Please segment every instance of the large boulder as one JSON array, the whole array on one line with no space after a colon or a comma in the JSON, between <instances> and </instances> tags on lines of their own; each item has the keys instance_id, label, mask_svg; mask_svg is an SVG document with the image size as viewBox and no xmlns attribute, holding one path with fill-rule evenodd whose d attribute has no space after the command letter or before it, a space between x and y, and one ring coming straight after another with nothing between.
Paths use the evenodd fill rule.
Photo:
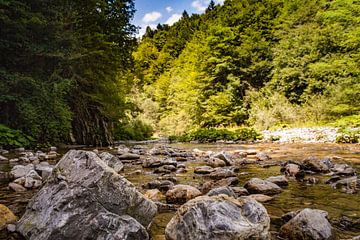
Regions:
<instances>
[{"instance_id":1,"label":"large boulder","mask_svg":"<svg viewBox=\"0 0 360 240\"><path fill-rule=\"evenodd\" d=\"M250 193L257 194L272 195L277 194L282 192L282 189L277 185L271 182L257 178L253 178L246 182L244 186L249 192Z\"/></svg>"},{"instance_id":2,"label":"large boulder","mask_svg":"<svg viewBox=\"0 0 360 240\"><path fill-rule=\"evenodd\" d=\"M151 222L157 211L156 204L146 198L128 181L112 169L93 152L70 150L58 163L44 186L33 198L29 203L25 213L18 223L17 230L28 240L70 239L150 239L145 229Z\"/></svg>"},{"instance_id":3,"label":"large boulder","mask_svg":"<svg viewBox=\"0 0 360 240\"><path fill-rule=\"evenodd\" d=\"M324 211L320 210L306 208L301 211L287 223L281 227L280 232L280 236L286 239L293 239L314 240L312 239L321 240L327 240L336 239L336 237L331 226L331 225L327 219L328 213Z\"/></svg>"},{"instance_id":4,"label":"large boulder","mask_svg":"<svg viewBox=\"0 0 360 240\"><path fill-rule=\"evenodd\" d=\"M124 165L117 156L115 156L107 152L102 152L104 153L99 154L99 156L107 165L115 170L115 172L119 173L120 172L124 169Z\"/></svg>"},{"instance_id":5,"label":"large boulder","mask_svg":"<svg viewBox=\"0 0 360 240\"><path fill-rule=\"evenodd\" d=\"M306 170L310 170L310 171L326 173L329 172L329 164L327 164L327 160L325 161L318 159L315 157L308 157L310 158L306 158L303 162L303 165Z\"/></svg>"},{"instance_id":6,"label":"large boulder","mask_svg":"<svg viewBox=\"0 0 360 240\"><path fill-rule=\"evenodd\" d=\"M225 240L260 239L268 239L269 235L270 219L265 208L259 203L251 199L241 199L240 201L222 194L217 196L202 196L194 199L181 206L175 215L168 224L165 231L166 240L212 240L219 239Z\"/></svg>"}]
</instances>

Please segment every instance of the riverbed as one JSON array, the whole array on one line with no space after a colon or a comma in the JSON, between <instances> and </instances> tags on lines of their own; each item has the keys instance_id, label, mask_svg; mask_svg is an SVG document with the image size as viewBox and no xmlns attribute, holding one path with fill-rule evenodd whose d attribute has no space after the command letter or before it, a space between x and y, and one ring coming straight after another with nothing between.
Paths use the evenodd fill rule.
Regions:
<instances>
[{"instance_id":1,"label":"riverbed","mask_svg":"<svg viewBox=\"0 0 360 240\"><path fill-rule=\"evenodd\" d=\"M356 169L359 174L360 168L360 145L343 145L328 143L282 143L230 144L182 144L170 144L171 147L192 151L196 149L215 152L226 151L243 150L250 151L250 150L266 152L272 159L261 164L250 164L242 165L237 176L239 180L238 186L243 186L246 181L254 177L263 178L280 175L280 167L277 163L292 160L300 160L312 156L322 158L332 156L334 163L347 163ZM313 175L321 180L319 184L311 184L295 180L290 180L288 185L281 194L276 195L274 199L264 204L271 218L271 227L272 231L277 232L281 225L281 216L288 212L304 208L314 208L327 211L331 222L335 222L344 216L353 219L360 219L360 193L354 194L348 194L338 189L334 189L323 182L330 176L322 175ZM2 181L0 185L0 202L8 207L19 217L23 214L27 203L35 193L37 191L28 191L24 193L15 193L7 189L8 182ZM144 169L141 165L131 164L126 164L123 175L137 187L142 192L146 191L142 188L142 185L159 177L159 174L154 174L152 169ZM205 163L199 160L190 160L182 163L186 165L187 173L176 174L177 183L197 184L200 185L205 181L201 175L194 174L194 167L205 165ZM164 239L164 229L176 211L169 211L158 214L155 218L150 228L151 237L157 240ZM354 236L360 235L360 229L344 229L334 224L333 225L340 239L348 239ZM7 164L2 162L1 167L1 171L8 171L12 168ZM7 239L5 231L0 235L0 239ZM115 150L103 149L99 149L99 151L108 151L112 152ZM157 145L152 144L147 147L150 148Z\"/></svg>"}]
</instances>

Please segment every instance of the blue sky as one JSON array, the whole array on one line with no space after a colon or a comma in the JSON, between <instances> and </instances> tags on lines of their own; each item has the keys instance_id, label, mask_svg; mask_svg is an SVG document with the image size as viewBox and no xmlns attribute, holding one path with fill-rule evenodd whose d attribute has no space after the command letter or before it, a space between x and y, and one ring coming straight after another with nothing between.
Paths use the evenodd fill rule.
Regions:
<instances>
[{"instance_id":1,"label":"blue sky","mask_svg":"<svg viewBox=\"0 0 360 240\"><path fill-rule=\"evenodd\" d=\"M141 27L140 31L138 35L142 36L147 26L155 28L158 23L167 24L171 25L180 19L182 13L185 9L189 14L196 13L203 13L211 0L135 0L135 5L136 11L133 22L137 26ZM215 3L222 4L224 0L215 0Z\"/></svg>"}]
</instances>

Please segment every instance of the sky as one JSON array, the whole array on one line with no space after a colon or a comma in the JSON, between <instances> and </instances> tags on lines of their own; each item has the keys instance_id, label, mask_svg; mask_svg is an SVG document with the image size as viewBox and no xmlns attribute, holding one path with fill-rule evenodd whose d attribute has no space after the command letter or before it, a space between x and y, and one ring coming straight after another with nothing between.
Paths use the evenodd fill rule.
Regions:
<instances>
[{"instance_id":1,"label":"sky","mask_svg":"<svg viewBox=\"0 0 360 240\"><path fill-rule=\"evenodd\" d=\"M135 0L135 4L136 12L133 20L133 24L137 26L141 27L137 36L142 36L145 32L147 26L154 28L158 25L158 23L171 25L178 21L181 17L182 12L185 10L191 15L193 13L203 13L209 4L210 0ZM214 0L218 4L222 4L225 0Z\"/></svg>"}]
</instances>

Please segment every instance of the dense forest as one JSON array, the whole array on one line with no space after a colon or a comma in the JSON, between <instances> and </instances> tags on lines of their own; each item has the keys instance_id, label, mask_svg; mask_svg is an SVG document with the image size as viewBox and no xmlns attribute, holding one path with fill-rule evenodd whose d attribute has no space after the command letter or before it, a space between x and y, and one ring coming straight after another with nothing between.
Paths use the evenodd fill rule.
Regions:
<instances>
[{"instance_id":1,"label":"dense forest","mask_svg":"<svg viewBox=\"0 0 360 240\"><path fill-rule=\"evenodd\" d=\"M132 109L126 100L126 95L129 91L129 87L127 75L133 64L131 54L137 42L133 36L137 28L129 23L134 13L134 3L130 0L103 1L99 0L82 1L52 0L1 0L0 5L0 109L1 116L0 125L2 136L0 145L22 145L28 143L30 139L43 144L66 142L70 143L99 145L112 143L114 136L114 132L118 126L119 121L125 118L124 114L126 109ZM21 134L10 129L19 130L28 137L13 138Z\"/></svg>"},{"instance_id":2,"label":"dense forest","mask_svg":"<svg viewBox=\"0 0 360 240\"><path fill-rule=\"evenodd\" d=\"M337 125L358 126L360 121L360 104L359 100L360 88L360 2L351 0L264 0L260 1L248 0L226 1L223 6L215 5L212 0L205 14L189 16L185 11L181 20L172 26L159 25L153 30L148 28L134 55L138 90L137 100L144 111L137 117L156 127L157 131L167 135L180 134L194 128L221 127L229 127L248 125L261 129L284 126L315 125Z\"/></svg>"},{"instance_id":3,"label":"dense forest","mask_svg":"<svg viewBox=\"0 0 360 240\"><path fill-rule=\"evenodd\" d=\"M211 1L205 13L189 15L185 10L180 21L171 26L159 24L156 29L147 28L144 37L135 40L136 27L130 23L135 10L133 0L91 1L27 0L1 0L0 6L0 130L2 134L0 145L23 145L31 141L43 144L58 143L71 143L95 145L107 145L118 139L150 137L153 131L162 135L178 135L196 128L251 126L261 129L292 125L341 125L360 126L360 2L353 0L227 0L220 6Z\"/></svg>"}]
</instances>

